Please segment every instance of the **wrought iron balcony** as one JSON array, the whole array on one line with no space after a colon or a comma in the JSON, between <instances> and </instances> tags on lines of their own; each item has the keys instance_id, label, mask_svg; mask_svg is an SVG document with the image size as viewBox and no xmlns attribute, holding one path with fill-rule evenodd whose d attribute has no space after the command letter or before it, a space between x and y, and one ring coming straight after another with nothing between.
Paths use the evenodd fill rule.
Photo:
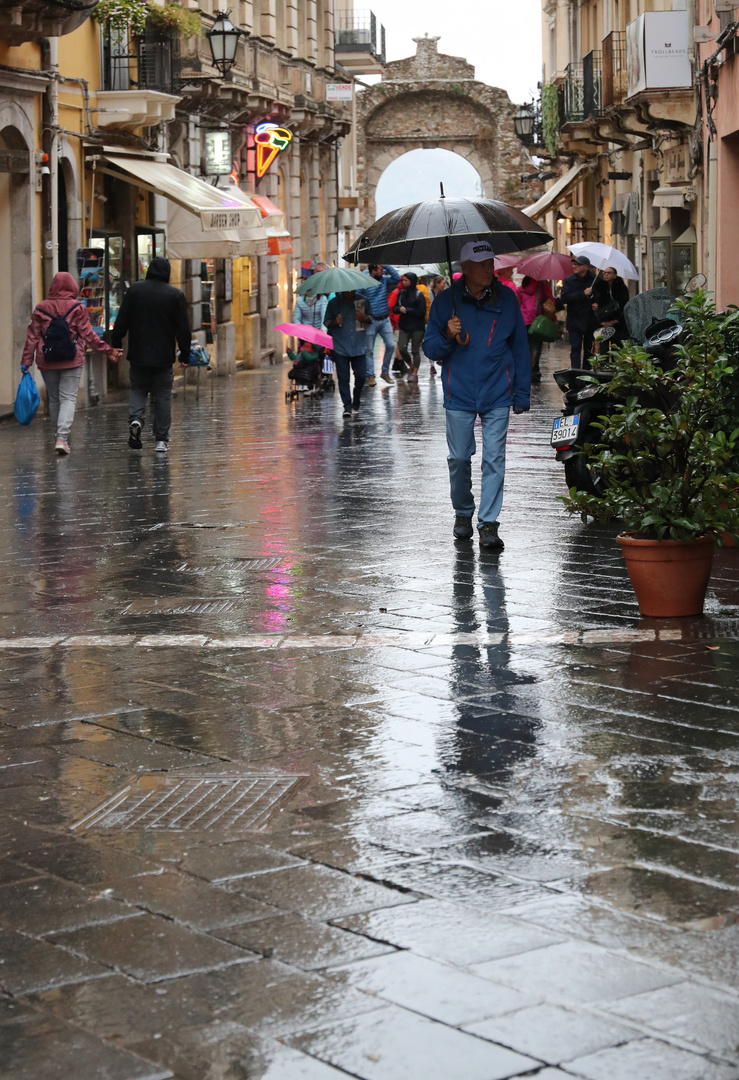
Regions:
<instances>
[{"instance_id":1,"label":"wrought iron balcony","mask_svg":"<svg viewBox=\"0 0 739 1080\"><path fill-rule=\"evenodd\" d=\"M99 94L99 126L128 129L149 126L174 118L174 108L178 100L179 72L179 38L148 30L142 36L131 40L126 33L107 32L103 44L103 87Z\"/></svg>"},{"instance_id":2,"label":"wrought iron balcony","mask_svg":"<svg viewBox=\"0 0 739 1080\"><path fill-rule=\"evenodd\" d=\"M386 61L385 54L385 27L378 23L375 13L368 9L341 9L336 12L336 31L335 52L343 67L355 74L365 74L382 73Z\"/></svg>"},{"instance_id":3,"label":"wrought iron balcony","mask_svg":"<svg viewBox=\"0 0 739 1080\"><path fill-rule=\"evenodd\" d=\"M103 90L114 91L147 89L171 94L175 92L178 71L179 53L179 38L146 33L141 37L129 39L127 34L106 33L103 51Z\"/></svg>"},{"instance_id":4,"label":"wrought iron balcony","mask_svg":"<svg viewBox=\"0 0 739 1080\"><path fill-rule=\"evenodd\" d=\"M0 0L0 17L3 38L15 43L19 43L41 37L56 37L65 35L77 29L90 15L98 0Z\"/></svg>"},{"instance_id":5,"label":"wrought iron balcony","mask_svg":"<svg viewBox=\"0 0 739 1080\"><path fill-rule=\"evenodd\" d=\"M627 93L626 34L622 31L613 31L602 40L602 85L603 107L608 108L621 104L625 98Z\"/></svg>"},{"instance_id":6,"label":"wrought iron balcony","mask_svg":"<svg viewBox=\"0 0 739 1080\"><path fill-rule=\"evenodd\" d=\"M589 118L601 115L603 110L602 101L602 58L600 52L592 51L583 58L582 64L569 64L565 70L561 119L563 124L582 122Z\"/></svg>"}]
</instances>

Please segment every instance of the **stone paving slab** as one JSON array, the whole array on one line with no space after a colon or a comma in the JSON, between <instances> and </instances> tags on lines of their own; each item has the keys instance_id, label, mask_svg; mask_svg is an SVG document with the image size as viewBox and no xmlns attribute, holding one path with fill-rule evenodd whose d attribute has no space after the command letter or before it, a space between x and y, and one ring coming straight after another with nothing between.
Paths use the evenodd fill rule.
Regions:
<instances>
[{"instance_id":1,"label":"stone paving slab","mask_svg":"<svg viewBox=\"0 0 739 1080\"><path fill-rule=\"evenodd\" d=\"M440 390L430 382L366 392L361 420L344 424L331 401L284 406L281 368L218 381L211 401L176 401L173 453L165 462L126 449L125 407L90 410L76 418L73 455L61 462L49 451L47 422L0 428L0 928L0 980L13 1034L13 1078L42 1077L47 1060L83 1080L172 1075L179 1080L242 1074L273 1080L514 1077L738 1080L732 1006L737 999L739 731L736 726L739 636L739 555L718 551L704 619L642 620L614 540L616 529L569 520L556 500L564 481L548 445L548 430L561 402L547 379L534 391L533 410L510 425L503 555L492 559L451 541ZM304 777L257 830L73 828L128 785L217 771Z\"/></svg>"}]
</instances>

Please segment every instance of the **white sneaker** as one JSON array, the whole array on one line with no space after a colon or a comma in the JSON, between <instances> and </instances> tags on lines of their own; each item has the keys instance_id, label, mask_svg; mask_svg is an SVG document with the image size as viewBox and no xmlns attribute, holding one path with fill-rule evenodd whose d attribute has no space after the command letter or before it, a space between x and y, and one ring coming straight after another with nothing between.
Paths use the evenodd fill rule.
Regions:
<instances>
[{"instance_id":1,"label":"white sneaker","mask_svg":"<svg viewBox=\"0 0 739 1080\"><path fill-rule=\"evenodd\" d=\"M70 447L67 441L60 437L57 437L55 444L55 451L58 455L63 456L70 454Z\"/></svg>"},{"instance_id":2,"label":"white sneaker","mask_svg":"<svg viewBox=\"0 0 739 1080\"><path fill-rule=\"evenodd\" d=\"M155 452L160 453L168 453L168 443L162 440L161 440L156 443L155 448Z\"/></svg>"}]
</instances>

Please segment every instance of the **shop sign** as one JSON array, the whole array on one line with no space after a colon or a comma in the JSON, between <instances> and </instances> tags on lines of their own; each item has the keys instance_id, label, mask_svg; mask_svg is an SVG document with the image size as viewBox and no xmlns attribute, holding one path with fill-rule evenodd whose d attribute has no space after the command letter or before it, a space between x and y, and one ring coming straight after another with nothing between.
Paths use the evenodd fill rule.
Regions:
<instances>
[{"instance_id":1,"label":"shop sign","mask_svg":"<svg viewBox=\"0 0 739 1080\"><path fill-rule=\"evenodd\" d=\"M691 87L693 82L689 48L687 11L682 11L645 12L627 26L627 71L628 83L627 96L651 89Z\"/></svg>"},{"instance_id":2,"label":"shop sign","mask_svg":"<svg viewBox=\"0 0 739 1080\"><path fill-rule=\"evenodd\" d=\"M352 83L326 83L326 100L335 102L342 101L352 101L353 97L353 87Z\"/></svg>"},{"instance_id":3,"label":"shop sign","mask_svg":"<svg viewBox=\"0 0 739 1080\"><path fill-rule=\"evenodd\" d=\"M256 153L255 169L257 178L261 179L265 174L279 152L287 148L292 138L292 133L287 129L272 123L264 123L256 126L254 138Z\"/></svg>"},{"instance_id":4,"label":"shop sign","mask_svg":"<svg viewBox=\"0 0 739 1080\"><path fill-rule=\"evenodd\" d=\"M233 167L231 139L231 133L226 130L213 130L205 133L205 169L206 175L229 175Z\"/></svg>"}]
</instances>

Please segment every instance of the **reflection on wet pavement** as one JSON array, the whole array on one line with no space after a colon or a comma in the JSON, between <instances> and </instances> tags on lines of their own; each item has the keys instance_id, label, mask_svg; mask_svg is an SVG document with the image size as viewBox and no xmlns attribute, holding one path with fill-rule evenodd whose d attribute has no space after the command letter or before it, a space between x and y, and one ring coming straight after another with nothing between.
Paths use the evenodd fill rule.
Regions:
<instances>
[{"instance_id":1,"label":"reflection on wet pavement","mask_svg":"<svg viewBox=\"0 0 739 1080\"><path fill-rule=\"evenodd\" d=\"M738 1080L739 832L736 809L739 762L739 554L720 550L704 619L642 620L610 529L569 520L556 500L565 483L548 445L548 428L560 401L545 380L530 412L512 421L500 558L451 543L440 388L431 383L367 390L361 418L345 424L334 400L283 403L283 368L218 381L213 399L177 401L177 438L166 461L127 451L123 408L92 409L79 417L72 456L52 459L46 422L1 427L0 577L0 988L0 1074L4 1080L211 1078L421 1080L583 1077L604 1080Z\"/></svg>"}]
</instances>

